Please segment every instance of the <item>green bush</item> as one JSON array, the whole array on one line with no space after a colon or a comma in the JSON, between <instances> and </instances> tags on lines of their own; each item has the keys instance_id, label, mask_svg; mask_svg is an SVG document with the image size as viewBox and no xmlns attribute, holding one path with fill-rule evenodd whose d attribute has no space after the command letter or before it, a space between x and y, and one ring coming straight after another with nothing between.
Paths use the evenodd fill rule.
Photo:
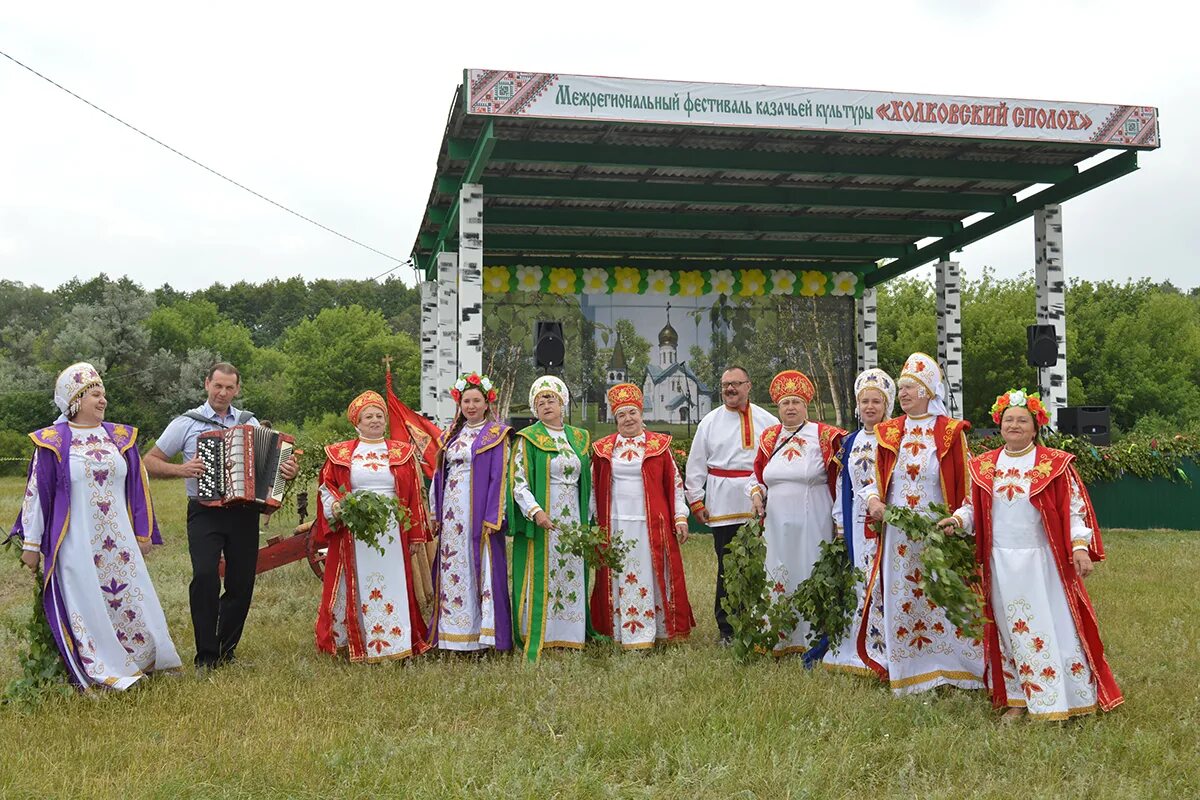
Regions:
<instances>
[{"instance_id":1,"label":"green bush","mask_svg":"<svg viewBox=\"0 0 1200 800\"><path fill-rule=\"evenodd\" d=\"M0 430L0 475L7 476L26 476L29 461L32 455L34 444L25 433L12 430Z\"/></svg>"}]
</instances>

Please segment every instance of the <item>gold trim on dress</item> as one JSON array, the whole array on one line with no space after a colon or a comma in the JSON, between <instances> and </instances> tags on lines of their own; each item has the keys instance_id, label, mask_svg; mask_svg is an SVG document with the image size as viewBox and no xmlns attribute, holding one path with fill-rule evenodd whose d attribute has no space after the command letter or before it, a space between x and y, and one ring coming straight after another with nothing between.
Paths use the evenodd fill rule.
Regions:
<instances>
[{"instance_id":1,"label":"gold trim on dress","mask_svg":"<svg viewBox=\"0 0 1200 800\"><path fill-rule=\"evenodd\" d=\"M944 678L948 680L971 680L983 683L982 677L966 671L939 670L929 672L896 680L890 680L890 686L894 689L904 688L940 678ZM983 689L982 685L978 687L972 687L966 690Z\"/></svg>"}]
</instances>

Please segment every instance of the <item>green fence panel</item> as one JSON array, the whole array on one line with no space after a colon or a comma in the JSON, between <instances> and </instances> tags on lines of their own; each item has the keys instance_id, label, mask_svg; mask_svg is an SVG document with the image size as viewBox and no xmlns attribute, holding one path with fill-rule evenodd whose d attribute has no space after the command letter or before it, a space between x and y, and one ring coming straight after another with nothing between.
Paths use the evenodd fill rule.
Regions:
<instances>
[{"instance_id":1,"label":"green fence panel","mask_svg":"<svg viewBox=\"0 0 1200 800\"><path fill-rule=\"evenodd\" d=\"M1147 529L1158 528L1194 530L1200 527L1200 466L1188 458L1181 466L1192 483L1174 482L1159 477L1149 480L1127 475L1116 481L1094 483L1089 488L1089 493L1102 529L1109 528Z\"/></svg>"}]
</instances>

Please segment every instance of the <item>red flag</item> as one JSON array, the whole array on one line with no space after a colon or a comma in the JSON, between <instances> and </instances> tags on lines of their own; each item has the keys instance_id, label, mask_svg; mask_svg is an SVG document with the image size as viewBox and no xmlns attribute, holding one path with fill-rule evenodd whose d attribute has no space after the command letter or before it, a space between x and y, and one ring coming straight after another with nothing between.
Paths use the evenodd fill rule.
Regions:
<instances>
[{"instance_id":1,"label":"red flag","mask_svg":"<svg viewBox=\"0 0 1200 800\"><path fill-rule=\"evenodd\" d=\"M386 395L392 439L412 442L416 448L426 478L431 479L435 470L437 451L437 441L441 431L432 421L415 412L400 401L393 391L392 376L389 368L386 378Z\"/></svg>"}]
</instances>

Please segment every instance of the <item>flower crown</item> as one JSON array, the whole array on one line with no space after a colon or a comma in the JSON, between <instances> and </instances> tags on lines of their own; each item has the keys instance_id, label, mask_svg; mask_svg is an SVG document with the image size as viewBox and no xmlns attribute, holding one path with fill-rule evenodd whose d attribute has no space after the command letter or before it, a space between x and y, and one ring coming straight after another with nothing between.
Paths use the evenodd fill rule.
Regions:
<instances>
[{"instance_id":1,"label":"flower crown","mask_svg":"<svg viewBox=\"0 0 1200 800\"><path fill-rule=\"evenodd\" d=\"M460 401L462 393L469 388L479 389L485 396L489 404L495 403L497 399L497 393L491 380L487 375L482 376L474 372L462 376L457 380L450 392L452 398L456 404Z\"/></svg>"},{"instance_id":2,"label":"flower crown","mask_svg":"<svg viewBox=\"0 0 1200 800\"><path fill-rule=\"evenodd\" d=\"M1050 420L1049 415L1041 400L1039 393L1028 394L1023 388L1019 390L1011 390L999 396L991 408L992 417L995 424L1000 424L1003 413L1008 407L1024 407L1033 415L1039 427L1049 424Z\"/></svg>"}]
</instances>

